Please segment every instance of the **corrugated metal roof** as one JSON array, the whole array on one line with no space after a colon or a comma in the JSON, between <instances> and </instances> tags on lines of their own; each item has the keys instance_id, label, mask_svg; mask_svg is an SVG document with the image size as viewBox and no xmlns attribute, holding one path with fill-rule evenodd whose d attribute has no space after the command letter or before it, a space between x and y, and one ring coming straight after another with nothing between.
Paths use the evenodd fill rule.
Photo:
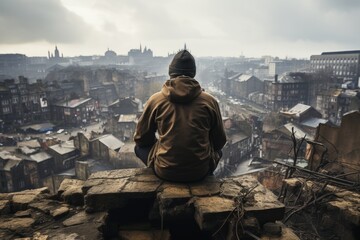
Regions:
<instances>
[{"instance_id":1,"label":"corrugated metal roof","mask_svg":"<svg viewBox=\"0 0 360 240\"><path fill-rule=\"evenodd\" d=\"M68 141L60 144L59 144L51 146L50 148L56 152L62 155L69 153L77 149L75 147L73 141Z\"/></svg>"},{"instance_id":2,"label":"corrugated metal roof","mask_svg":"<svg viewBox=\"0 0 360 240\"><path fill-rule=\"evenodd\" d=\"M31 159L37 162L41 162L49 159L53 157L45 152L40 152L32 155L30 155L30 157Z\"/></svg>"},{"instance_id":3,"label":"corrugated metal roof","mask_svg":"<svg viewBox=\"0 0 360 240\"><path fill-rule=\"evenodd\" d=\"M108 135L106 135L99 138L99 141L105 145L109 148L113 150L115 150L120 148L125 144L122 141L110 134Z\"/></svg>"},{"instance_id":4,"label":"corrugated metal roof","mask_svg":"<svg viewBox=\"0 0 360 240\"><path fill-rule=\"evenodd\" d=\"M47 131L53 129L53 128L55 125L51 123L43 123L39 124L35 124L22 127L20 128L25 131L29 129L31 129L37 131Z\"/></svg>"},{"instance_id":5,"label":"corrugated metal roof","mask_svg":"<svg viewBox=\"0 0 360 240\"><path fill-rule=\"evenodd\" d=\"M312 139L311 134L308 133L297 126L295 124L291 123L288 123L282 126L284 127L282 128L286 129L289 134L290 137L292 133L292 128L294 128L294 130L295 138L300 139L304 138L306 136L307 139Z\"/></svg>"},{"instance_id":6,"label":"corrugated metal roof","mask_svg":"<svg viewBox=\"0 0 360 240\"><path fill-rule=\"evenodd\" d=\"M285 75L280 76L278 80L279 83L293 83L304 82L304 79L299 76L292 76L287 74L283 74Z\"/></svg>"},{"instance_id":7,"label":"corrugated metal roof","mask_svg":"<svg viewBox=\"0 0 360 240\"><path fill-rule=\"evenodd\" d=\"M236 81L241 82L243 82L248 81L252 76L253 78L253 76L245 74L242 74L242 75L238 77Z\"/></svg>"},{"instance_id":8,"label":"corrugated metal roof","mask_svg":"<svg viewBox=\"0 0 360 240\"><path fill-rule=\"evenodd\" d=\"M324 124L330 121L325 119L319 118L311 118L309 119L308 119L300 123L302 125L313 128L317 128L319 125L320 124Z\"/></svg>"},{"instance_id":9,"label":"corrugated metal roof","mask_svg":"<svg viewBox=\"0 0 360 240\"><path fill-rule=\"evenodd\" d=\"M287 111L282 112L282 113L292 115L296 115L298 117L303 113L304 113L311 108L311 106L299 103L298 104L294 106L294 107Z\"/></svg>"}]
</instances>

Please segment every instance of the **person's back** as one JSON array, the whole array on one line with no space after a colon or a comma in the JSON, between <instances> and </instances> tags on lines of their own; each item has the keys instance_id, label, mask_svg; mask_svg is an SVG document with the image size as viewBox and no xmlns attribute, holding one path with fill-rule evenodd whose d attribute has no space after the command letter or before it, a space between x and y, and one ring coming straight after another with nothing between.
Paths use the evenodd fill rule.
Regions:
<instances>
[{"instance_id":1,"label":"person's back","mask_svg":"<svg viewBox=\"0 0 360 240\"><path fill-rule=\"evenodd\" d=\"M208 174L214 171L220 158L219 154L226 141L225 134L223 128L221 116L218 104L214 97L207 93L203 92L198 82L194 78L196 69L194 60L190 53L184 50L176 55L169 68L170 80L166 81L161 91L151 96L146 105L144 112L139 121L134 138L137 146L135 151L139 157L144 159L139 152L141 148L150 150L147 157L148 165L154 168L156 174L161 178L174 181L194 181L202 179ZM158 133L158 139L154 138L156 130Z\"/></svg>"}]
</instances>

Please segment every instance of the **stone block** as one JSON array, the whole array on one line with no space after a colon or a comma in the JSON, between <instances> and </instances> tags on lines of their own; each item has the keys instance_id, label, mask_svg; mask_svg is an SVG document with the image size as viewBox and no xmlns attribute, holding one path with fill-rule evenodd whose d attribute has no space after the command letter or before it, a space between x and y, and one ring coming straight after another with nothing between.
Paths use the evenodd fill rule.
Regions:
<instances>
[{"instance_id":1,"label":"stone block","mask_svg":"<svg viewBox=\"0 0 360 240\"><path fill-rule=\"evenodd\" d=\"M153 174L145 174L143 175L138 173L136 176L132 177L129 178L130 181L141 182L162 182L162 180L157 177L157 176L152 173Z\"/></svg>"},{"instance_id":2,"label":"stone block","mask_svg":"<svg viewBox=\"0 0 360 240\"><path fill-rule=\"evenodd\" d=\"M63 225L68 227L71 226L78 225L86 223L97 223L100 225L104 224L106 220L107 214L106 212L101 212L90 214L89 214L84 211L82 211L77 214L63 221Z\"/></svg>"},{"instance_id":3,"label":"stone block","mask_svg":"<svg viewBox=\"0 0 360 240\"><path fill-rule=\"evenodd\" d=\"M158 199L162 208L170 208L179 205L187 203L192 197L189 187L186 185L169 185L165 187L164 186L162 191L158 194Z\"/></svg>"},{"instance_id":4,"label":"stone block","mask_svg":"<svg viewBox=\"0 0 360 240\"><path fill-rule=\"evenodd\" d=\"M108 210L112 208L119 208L125 205L127 201L121 193L121 191L127 183L127 179L114 179L113 184L103 184L91 187L88 191L85 197L85 204L88 209L92 211L97 211Z\"/></svg>"},{"instance_id":5,"label":"stone block","mask_svg":"<svg viewBox=\"0 0 360 240\"><path fill-rule=\"evenodd\" d=\"M10 205L10 201L8 200L0 200L0 215L10 214L9 213L11 212Z\"/></svg>"},{"instance_id":6,"label":"stone block","mask_svg":"<svg viewBox=\"0 0 360 240\"><path fill-rule=\"evenodd\" d=\"M221 191L220 195L223 196L230 198L235 198L239 196L240 196L241 192L245 191L244 190L244 188L239 185L239 184L235 182L230 180L227 180L223 182L221 186Z\"/></svg>"},{"instance_id":7,"label":"stone block","mask_svg":"<svg viewBox=\"0 0 360 240\"><path fill-rule=\"evenodd\" d=\"M42 212L46 214L49 214L51 210L55 209L56 208L60 205L60 203L56 201L46 199L42 199L44 200L37 201L30 204L29 203L29 207L38 211Z\"/></svg>"},{"instance_id":8,"label":"stone block","mask_svg":"<svg viewBox=\"0 0 360 240\"><path fill-rule=\"evenodd\" d=\"M281 223L282 231L280 236L274 236L266 234L263 234L260 239L263 240L300 240L300 239L291 229L287 227L282 224Z\"/></svg>"},{"instance_id":9,"label":"stone block","mask_svg":"<svg viewBox=\"0 0 360 240\"><path fill-rule=\"evenodd\" d=\"M281 236L282 232L282 226L280 224L272 222L268 222L263 225L263 229L264 233L270 235Z\"/></svg>"},{"instance_id":10,"label":"stone block","mask_svg":"<svg viewBox=\"0 0 360 240\"><path fill-rule=\"evenodd\" d=\"M102 171L96 172L90 175L89 179L114 179L127 178L135 176L140 173L144 173L143 174L147 173L148 170L144 170L141 168L134 168L132 169L121 169L106 171Z\"/></svg>"},{"instance_id":11,"label":"stone block","mask_svg":"<svg viewBox=\"0 0 360 240\"><path fill-rule=\"evenodd\" d=\"M31 228L35 221L34 219L30 218L11 218L13 219L5 220L0 222L0 229L6 229L12 231L20 232L24 230L24 229L28 229Z\"/></svg>"},{"instance_id":12,"label":"stone block","mask_svg":"<svg viewBox=\"0 0 360 240\"><path fill-rule=\"evenodd\" d=\"M31 211L30 209L26 209L28 210L20 211L16 212L14 215L14 217L23 218L27 218L31 217Z\"/></svg>"},{"instance_id":13,"label":"stone block","mask_svg":"<svg viewBox=\"0 0 360 240\"><path fill-rule=\"evenodd\" d=\"M199 198L195 200L195 219L201 230L208 230L212 229L217 226L218 226L224 222L228 216L235 208L234 201L232 200L216 196L211 197L205 197Z\"/></svg>"},{"instance_id":14,"label":"stone block","mask_svg":"<svg viewBox=\"0 0 360 240\"><path fill-rule=\"evenodd\" d=\"M61 218L62 217L68 214L70 210L67 206L62 206L60 207L50 211L50 215L55 219Z\"/></svg>"},{"instance_id":15,"label":"stone block","mask_svg":"<svg viewBox=\"0 0 360 240\"><path fill-rule=\"evenodd\" d=\"M262 185L252 176L245 175L233 179L233 181L242 187L240 195L244 197L243 201L244 201L245 216L250 217L256 217L259 221L261 225L267 222L274 222L283 219L285 211L285 207L284 204L278 201L276 196L269 190Z\"/></svg>"},{"instance_id":16,"label":"stone block","mask_svg":"<svg viewBox=\"0 0 360 240\"><path fill-rule=\"evenodd\" d=\"M119 239L124 240L135 240L133 239L140 240L170 240L171 238L170 232L167 230L151 230L147 231L143 230L123 230L119 231Z\"/></svg>"},{"instance_id":17,"label":"stone block","mask_svg":"<svg viewBox=\"0 0 360 240\"><path fill-rule=\"evenodd\" d=\"M83 193L82 190L83 184L84 186L84 181L75 179L64 179L61 184L58 190L58 195L66 202L73 205L83 205L84 201Z\"/></svg>"},{"instance_id":18,"label":"stone block","mask_svg":"<svg viewBox=\"0 0 360 240\"><path fill-rule=\"evenodd\" d=\"M129 198L151 198L155 199L157 190L162 182L135 182L129 181L124 187L121 191L121 193L124 197Z\"/></svg>"},{"instance_id":19,"label":"stone block","mask_svg":"<svg viewBox=\"0 0 360 240\"><path fill-rule=\"evenodd\" d=\"M12 197L13 210L16 212L17 211L25 210L27 209L29 204L38 198L36 197L38 196L31 194L27 194L23 195L17 194Z\"/></svg>"},{"instance_id":20,"label":"stone block","mask_svg":"<svg viewBox=\"0 0 360 240\"><path fill-rule=\"evenodd\" d=\"M190 184L190 190L192 195L195 196L212 196L216 195L220 193L220 182L214 181L211 179L206 179L198 183L194 183Z\"/></svg>"}]
</instances>

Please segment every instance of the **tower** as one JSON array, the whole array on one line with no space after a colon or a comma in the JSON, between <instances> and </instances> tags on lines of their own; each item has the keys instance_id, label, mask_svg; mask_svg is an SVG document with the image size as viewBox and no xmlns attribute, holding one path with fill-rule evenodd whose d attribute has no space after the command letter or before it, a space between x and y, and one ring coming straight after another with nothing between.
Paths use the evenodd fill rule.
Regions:
<instances>
[{"instance_id":1,"label":"tower","mask_svg":"<svg viewBox=\"0 0 360 240\"><path fill-rule=\"evenodd\" d=\"M60 58L59 51L57 48L57 45L55 48L54 54L56 55L53 57L57 58Z\"/></svg>"}]
</instances>

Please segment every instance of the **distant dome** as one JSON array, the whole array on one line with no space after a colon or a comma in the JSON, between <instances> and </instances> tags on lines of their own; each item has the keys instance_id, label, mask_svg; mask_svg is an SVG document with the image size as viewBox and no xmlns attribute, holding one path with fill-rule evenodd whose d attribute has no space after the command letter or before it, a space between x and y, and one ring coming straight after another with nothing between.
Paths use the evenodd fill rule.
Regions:
<instances>
[{"instance_id":1,"label":"distant dome","mask_svg":"<svg viewBox=\"0 0 360 240\"><path fill-rule=\"evenodd\" d=\"M116 57L117 56L116 52L113 51L108 49L105 53L105 57L109 58Z\"/></svg>"}]
</instances>

